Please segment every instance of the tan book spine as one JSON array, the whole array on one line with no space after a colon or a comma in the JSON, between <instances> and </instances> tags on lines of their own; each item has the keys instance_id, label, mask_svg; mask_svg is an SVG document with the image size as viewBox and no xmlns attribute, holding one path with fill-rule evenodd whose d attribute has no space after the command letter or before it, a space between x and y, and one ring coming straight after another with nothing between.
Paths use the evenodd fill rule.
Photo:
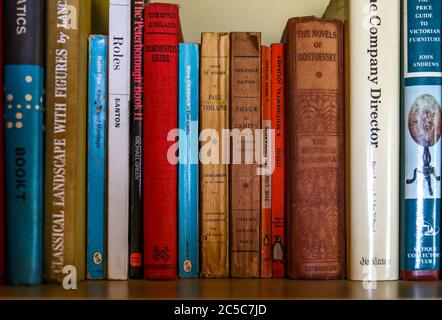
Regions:
<instances>
[{"instance_id":1,"label":"tan book spine","mask_svg":"<svg viewBox=\"0 0 442 320\"><path fill-rule=\"evenodd\" d=\"M47 102L46 106L45 205L45 280L50 281L56 281L61 282L65 276L73 276L75 271L78 281L83 280L85 276L85 222L86 160L87 54L87 38L90 31L90 0L69 0L65 2L53 0L49 0L47 6L47 85L46 92Z\"/></svg>"},{"instance_id":2,"label":"tan book spine","mask_svg":"<svg viewBox=\"0 0 442 320\"><path fill-rule=\"evenodd\" d=\"M231 276L239 278L256 278L260 276L260 237L261 177L257 172L258 166L255 154L255 137L260 135L257 130L261 128L261 33L244 33L231 33L231 128L232 144L231 149L232 153L231 176L231 244L230 248L231 260Z\"/></svg>"},{"instance_id":3,"label":"tan book spine","mask_svg":"<svg viewBox=\"0 0 442 320\"><path fill-rule=\"evenodd\" d=\"M212 157L214 161L203 162L200 167L201 248L201 276L209 278L225 278L229 276L229 224L229 180L228 161L223 161L229 158L229 150L223 149L221 145L223 130L229 129L229 33L203 33L201 48L200 123L201 134L204 138L201 144L201 155L206 154L204 150L213 150L213 154L208 151L207 158ZM219 155L216 160L215 154ZM204 132L208 133L206 138Z\"/></svg>"}]
</instances>

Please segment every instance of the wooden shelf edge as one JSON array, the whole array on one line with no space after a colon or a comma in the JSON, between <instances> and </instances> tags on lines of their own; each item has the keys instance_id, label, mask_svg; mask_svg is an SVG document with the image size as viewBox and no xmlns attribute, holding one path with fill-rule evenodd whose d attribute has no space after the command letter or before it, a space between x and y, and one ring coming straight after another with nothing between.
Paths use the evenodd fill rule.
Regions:
<instances>
[{"instance_id":1,"label":"wooden shelf edge","mask_svg":"<svg viewBox=\"0 0 442 320\"><path fill-rule=\"evenodd\" d=\"M283 279L279 280L275 279L222 279L218 280L196 279L181 279L173 281L149 281L141 280L119 281L85 281L78 284L77 290L66 290L60 285L20 286L21 287L7 286L0 287L0 300L18 299L57 300L129 300L158 300L162 299L173 300L323 300L364 300L433 299L442 300L442 282L407 282L401 281L377 282L375 289L367 290L362 282L355 282L346 280L334 281L306 281Z\"/></svg>"}]
</instances>

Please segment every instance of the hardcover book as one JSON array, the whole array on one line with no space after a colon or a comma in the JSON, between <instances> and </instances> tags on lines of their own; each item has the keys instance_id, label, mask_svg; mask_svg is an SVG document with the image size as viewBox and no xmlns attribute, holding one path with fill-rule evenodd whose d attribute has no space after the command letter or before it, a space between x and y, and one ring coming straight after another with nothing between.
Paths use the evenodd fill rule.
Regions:
<instances>
[{"instance_id":1,"label":"hardcover book","mask_svg":"<svg viewBox=\"0 0 442 320\"><path fill-rule=\"evenodd\" d=\"M25 3L5 1L4 46L9 49L4 51L4 63L5 127L5 166L9 169L5 170L6 216L6 282L15 285L33 285L41 283L43 276L43 131L44 60L44 28L45 14L44 1L34 1L30 3ZM17 15L22 18L17 21Z\"/></svg>"},{"instance_id":2,"label":"hardcover book","mask_svg":"<svg viewBox=\"0 0 442 320\"><path fill-rule=\"evenodd\" d=\"M105 241L105 204L106 168L107 112L107 87L108 61L107 57L108 47L108 36L96 35L89 36L89 58L88 91L88 132L87 141L88 145L87 164L87 279L98 280L105 279L106 275L105 264L106 266Z\"/></svg>"},{"instance_id":3,"label":"hardcover book","mask_svg":"<svg viewBox=\"0 0 442 320\"><path fill-rule=\"evenodd\" d=\"M144 89L143 58L144 52L144 9L146 0L132 0L131 5L131 62L130 113L130 186L129 190L130 200L129 225L129 277L135 279L143 277L143 195L142 191L143 143L143 117L144 99L143 95Z\"/></svg>"},{"instance_id":4,"label":"hardcover book","mask_svg":"<svg viewBox=\"0 0 442 320\"><path fill-rule=\"evenodd\" d=\"M352 89L348 91L347 103L348 127L346 131L347 158L346 169L349 176L346 186L347 208L349 217L347 242L348 262L348 276L351 280L370 281L397 280L399 276L399 184L400 80L400 12L400 0L335 0L344 2L344 13L331 11L325 14L329 17L344 16L349 30L346 34L347 59L348 59L346 87Z\"/></svg>"},{"instance_id":5,"label":"hardcover book","mask_svg":"<svg viewBox=\"0 0 442 320\"><path fill-rule=\"evenodd\" d=\"M261 112L262 116L262 131L263 129L262 149L263 161L265 161L265 168L267 171L261 178L261 207L261 257L260 261L261 278L268 278L272 277L271 245L272 239L271 231L272 207L271 185L272 151L272 142L271 103L271 47L262 46L261 51L262 58L261 75L262 88L261 92L262 102L261 101L262 108Z\"/></svg>"},{"instance_id":6,"label":"hardcover book","mask_svg":"<svg viewBox=\"0 0 442 320\"><path fill-rule=\"evenodd\" d=\"M145 9L144 90L144 100L145 108L143 130L144 143L145 147L143 151L144 157L143 171L144 183L144 203L143 207L144 215L144 277L150 279L175 279L177 274L177 165L178 160L176 156L177 143L173 143L176 138L178 107L178 44L182 38L180 29L179 10L178 5L155 3L146 5Z\"/></svg>"},{"instance_id":7,"label":"hardcover book","mask_svg":"<svg viewBox=\"0 0 442 320\"><path fill-rule=\"evenodd\" d=\"M286 187L287 237L287 273L289 277L297 279L342 279L345 275L345 255L344 168L344 133L343 56L343 27L341 21L324 20L313 17L291 18L287 24L283 38L286 45L287 76L286 81L288 96L286 108Z\"/></svg>"},{"instance_id":8,"label":"hardcover book","mask_svg":"<svg viewBox=\"0 0 442 320\"><path fill-rule=\"evenodd\" d=\"M5 268L4 259L5 252L4 254L5 245L4 240L5 240L4 215L4 192L0 192L0 286L4 281L4 266ZM0 157L0 191L4 189L4 174L3 157ZM3 149L3 121L0 121L0 154L3 154L4 150ZM0 0L0 25L4 26L3 25L3 0ZM3 90L0 90L0 114L3 114ZM3 68L0 68L0 88L3 88ZM0 45L3 49L3 32L0 32ZM0 65L3 65L3 50L0 50Z\"/></svg>"},{"instance_id":9,"label":"hardcover book","mask_svg":"<svg viewBox=\"0 0 442 320\"><path fill-rule=\"evenodd\" d=\"M403 40L402 44L403 70L402 124L401 141L403 147L401 151L401 220L400 262L401 278L407 280L438 280L440 268L440 247L441 160L442 152L441 147L442 111L441 107L442 89L441 44L440 38L442 9L440 1L430 0L425 2L414 0L403 0Z\"/></svg>"},{"instance_id":10,"label":"hardcover book","mask_svg":"<svg viewBox=\"0 0 442 320\"><path fill-rule=\"evenodd\" d=\"M86 158L87 76L88 35L90 31L90 0L70 0L62 2L54 0L48 0L47 5L47 71L46 102L45 187L45 280L50 281L60 281L75 270L78 282L85 279L86 241Z\"/></svg>"},{"instance_id":11,"label":"hardcover book","mask_svg":"<svg viewBox=\"0 0 442 320\"><path fill-rule=\"evenodd\" d=\"M229 129L229 76L230 72L229 59L230 37L228 33L202 33L201 46L200 107L201 157L208 157L201 159L200 172L201 245L201 276L205 278L225 278L229 276L229 178L228 162L230 153L218 142L223 140L223 130ZM212 150L215 158L211 162Z\"/></svg>"},{"instance_id":12,"label":"hardcover book","mask_svg":"<svg viewBox=\"0 0 442 320\"><path fill-rule=\"evenodd\" d=\"M178 182L179 234L178 251L179 255L178 264L179 276L182 278L194 278L199 276L199 176L198 172L199 154L199 124L198 120L199 106L199 45L195 44L187 44L181 43L179 46L179 79L178 83L179 95L179 167Z\"/></svg>"},{"instance_id":13,"label":"hardcover book","mask_svg":"<svg viewBox=\"0 0 442 320\"><path fill-rule=\"evenodd\" d=\"M107 218L108 278L112 280L126 280L128 276L129 254L129 134L130 65L130 42L131 0L110 0L109 11L109 94L108 139L108 160Z\"/></svg>"},{"instance_id":14,"label":"hardcover book","mask_svg":"<svg viewBox=\"0 0 442 320\"><path fill-rule=\"evenodd\" d=\"M231 275L235 278L258 278L260 274L260 225L261 203L261 177L258 173L258 157L255 156L256 134L261 127L261 33L231 33L231 72L231 98L230 96L232 137L231 154L232 160L230 170L231 181L230 196L231 215L230 224L231 235L230 250Z\"/></svg>"},{"instance_id":15,"label":"hardcover book","mask_svg":"<svg viewBox=\"0 0 442 320\"><path fill-rule=\"evenodd\" d=\"M271 179L272 218L271 227L272 238L271 243L272 275L273 278L285 278L286 253L285 230L285 204L284 199L285 181L284 177L285 173L285 85L285 45L278 43L271 46L271 82L271 124L274 131L274 151L272 157L272 165L274 169Z\"/></svg>"}]
</instances>

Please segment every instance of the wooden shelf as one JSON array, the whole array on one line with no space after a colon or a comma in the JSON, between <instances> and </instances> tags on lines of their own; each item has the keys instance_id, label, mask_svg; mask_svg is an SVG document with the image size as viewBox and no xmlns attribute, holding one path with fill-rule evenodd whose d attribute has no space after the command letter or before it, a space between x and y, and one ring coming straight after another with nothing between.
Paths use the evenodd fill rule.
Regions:
<instances>
[{"instance_id":1,"label":"wooden shelf","mask_svg":"<svg viewBox=\"0 0 442 320\"><path fill-rule=\"evenodd\" d=\"M164 299L173 300L178 299L195 300L199 299L266 300L279 300L292 299L301 300L334 299L364 300L368 299L385 300L408 299L435 299L442 300L442 282L406 282L402 281L386 282L377 282L377 290L365 290L361 282L341 281L295 281L286 279L282 280L212 280L196 279L194 280L160 281L88 281L80 283L77 290L64 290L61 285L45 285L33 287L18 287L6 286L0 287L0 299L36 299L40 300L51 299L88 299L99 300L104 299L133 300L146 299L153 300Z\"/></svg>"}]
</instances>

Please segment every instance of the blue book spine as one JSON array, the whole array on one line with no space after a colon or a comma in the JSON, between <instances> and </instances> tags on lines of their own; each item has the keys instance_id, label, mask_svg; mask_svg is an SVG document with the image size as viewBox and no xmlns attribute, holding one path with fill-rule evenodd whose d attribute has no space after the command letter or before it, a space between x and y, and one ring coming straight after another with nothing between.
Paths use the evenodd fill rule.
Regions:
<instances>
[{"instance_id":1,"label":"blue book spine","mask_svg":"<svg viewBox=\"0 0 442 320\"><path fill-rule=\"evenodd\" d=\"M179 242L178 246L179 258L179 277L184 278L198 277L199 273L199 190L199 178L198 169L199 149L198 131L199 87L199 46L196 44L179 44L179 51L179 158Z\"/></svg>"},{"instance_id":2,"label":"blue book spine","mask_svg":"<svg viewBox=\"0 0 442 320\"><path fill-rule=\"evenodd\" d=\"M25 2L19 1L4 1L4 95L5 171L6 261L6 282L15 285L35 285L42 282L43 272L43 171L43 155L44 139L43 135L44 63L44 40L45 20L44 1L39 0Z\"/></svg>"},{"instance_id":3,"label":"blue book spine","mask_svg":"<svg viewBox=\"0 0 442 320\"><path fill-rule=\"evenodd\" d=\"M402 160L401 169L402 173L401 234L401 274L404 279L417 279L429 277L421 271L432 271L437 275L440 266L441 164L441 134L442 112L441 106L442 88L441 37L441 0L429 0L424 2L416 0L404 0L404 18L403 69L402 126Z\"/></svg>"},{"instance_id":4,"label":"blue book spine","mask_svg":"<svg viewBox=\"0 0 442 320\"><path fill-rule=\"evenodd\" d=\"M88 144L87 167L87 278L93 280L105 279L105 203L106 143L106 137L107 89L107 76L108 60L107 56L108 44L107 36L93 35L89 36L89 64L88 87Z\"/></svg>"}]
</instances>

